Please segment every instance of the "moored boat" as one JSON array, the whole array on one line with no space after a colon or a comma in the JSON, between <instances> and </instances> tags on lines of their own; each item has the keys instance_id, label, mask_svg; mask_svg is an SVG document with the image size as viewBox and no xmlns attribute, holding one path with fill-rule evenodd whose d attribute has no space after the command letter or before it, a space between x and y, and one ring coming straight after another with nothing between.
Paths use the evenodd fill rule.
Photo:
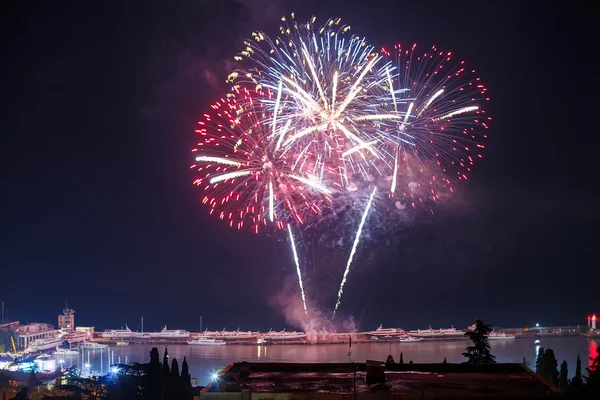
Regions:
<instances>
[{"instance_id":1,"label":"moored boat","mask_svg":"<svg viewBox=\"0 0 600 400\"><path fill-rule=\"evenodd\" d=\"M214 338L203 336L201 336L187 342L190 345L195 345L216 346L222 346L226 344L226 342L222 340L219 340Z\"/></svg>"}]
</instances>

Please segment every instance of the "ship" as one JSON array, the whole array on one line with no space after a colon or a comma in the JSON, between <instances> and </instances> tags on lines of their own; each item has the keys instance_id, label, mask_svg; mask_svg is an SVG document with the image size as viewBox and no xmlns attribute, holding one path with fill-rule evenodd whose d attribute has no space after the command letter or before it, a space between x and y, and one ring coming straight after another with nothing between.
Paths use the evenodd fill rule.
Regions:
<instances>
[{"instance_id":1,"label":"ship","mask_svg":"<svg viewBox=\"0 0 600 400\"><path fill-rule=\"evenodd\" d=\"M225 332L222 337L227 340L243 340L252 339L258 337L259 333L260 332L254 332L250 331L244 332L240 332L239 329L237 331L231 332Z\"/></svg>"},{"instance_id":2,"label":"ship","mask_svg":"<svg viewBox=\"0 0 600 400\"><path fill-rule=\"evenodd\" d=\"M127 325L125 325L125 329L112 329L106 330L102 333L102 337L105 338L133 338L137 336L137 333L130 330Z\"/></svg>"},{"instance_id":3,"label":"ship","mask_svg":"<svg viewBox=\"0 0 600 400\"><path fill-rule=\"evenodd\" d=\"M493 340L507 340L514 339L517 337L513 334L500 333L492 332L488 335L488 339Z\"/></svg>"},{"instance_id":4,"label":"ship","mask_svg":"<svg viewBox=\"0 0 600 400\"><path fill-rule=\"evenodd\" d=\"M290 332L286 332L284 328L284 330L277 332L271 330L265 334L264 333L264 338L270 340L294 340L306 338L306 334L303 332L296 332L294 331Z\"/></svg>"},{"instance_id":5,"label":"ship","mask_svg":"<svg viewBox=\"0 0 600 400\"><path fill-rule=\"evenodd\" d=\"M148 333L148 335L152 338L188 338L190 337L190 333L188 331L184 330L168 330L166 324L165 326L160 332L156 332Z\"/></svg>"},{"instance_id":6,"label":"ship","mask_svg":"<svg viewBox=\"0 0 600 400\"><path fill-rule=\"evenodd\" d=\"M52 353L55 355L66 355L68 356L77 355L80 353L76 350L66 349L57 347L55 351Z\"/></svg>"},{"instance_id":7,"label":"ship","mask_svg":"<svg viewBox=\"0 0 600 400\"><path fill-rule=\"evenodd\" d=\"M222 346L226 344L226 342L222 340L219 340L214 338L210 338L205 336L201 336L194 339L194 340L186 342L190 345L194 345L215 346Z\"/></svg>"},{"instance_id":8,"label":"ship","mask_svg":"<svg viewBox=\"0 0 600 400\"><path fill-rule=\"evenodd\" d=\"M403 336L400 336L399 341L399 342L404 343L408 343L419 342L423 341L423 338L419 338L407 335Z\"/></svg>"},{"instance_id":9,"label":"ship","mask_svg":"<svg viewBox=\"0 0 600 400\"><path fill-rule=\"evenodd\" d=\"M433 329L430 327L426 330L411 330L408 335L419 338L453 339L464 338L464 333L462 330L458 330L453 327L445 329Z\"/></svg>"},{"instance_id":10,"label":"ship","mask_svg":"<svg viewBox=\"0 0 600 400\"><path fill-rule=\"evenodd\" d=\"M87 333L83 332L70 332L68 333L62 334L60 337L63 342L68 341L69 345L83 342L89 339L90 337Z\"/></svg>"},{"instance_id":11,"label":"ship","mask_svg":"<svg viewBox=\"0 0 600 400\"><path fill-rule=\"evenodd\" d=\"M92 349L90 350L97 349L103 349L108 347L108 345L99 343L84 341L86 342L83 342L81 347L85 349Z\"/></svg>"},{"instance_id":12,"label":"ship","mask_svg":"<svg viewBox=\"0 0 600 400\"><path fill-rule=\"evenodd\" d=\"M370 331L365 334L378 337L384 337L395 336L399 335L404 334L404 330L400 329L392 328L385 328L381 325L374 331Z\"/></svg>"},{"instance_id":13,"label":"ship","mask_svg":"<svg viewBox=\"0 0 600 400\"><path fill-rule=\"evenodd\" d=\"M53 337L51 338L39 339L35 340L29 345L25 351L27 353L37 352L47 350L54 349L59 346L63 343L62 339L58 337Z\"/></svg>"}]
</instances>

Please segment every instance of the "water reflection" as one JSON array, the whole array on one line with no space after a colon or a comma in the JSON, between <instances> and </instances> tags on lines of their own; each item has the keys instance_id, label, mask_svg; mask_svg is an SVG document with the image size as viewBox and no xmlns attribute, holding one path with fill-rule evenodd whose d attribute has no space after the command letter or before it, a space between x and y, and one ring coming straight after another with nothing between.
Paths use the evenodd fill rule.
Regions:
<instances>
[{"instance_id":1,"label":"water reflection","mask_svg":"<svg viewBox=\"0 0 600 400\"><path fill-rule=\"evenodd\" d=\"M401 343L353 343L350 350L347 344L315 345L282 345L260 346L231 345L223 346L200 346L178 345L168 346L168 351L171 359L176 358L181 363L186 356L192 377L198 377L198 384L206 384L209 380L212 372L231 362L243 361L256 362L299 362L303 363L326 362L348 362L348 350L352 351L351 359L357 362L363 362L368 359L385 360L390 353L397 362L401 352L406 363L411 360L416 363L440 363L445 357L449 363L459 363L464 361L462 354L469 342L465 340L452 341ZM574 374L577 354L593 356L598 355L598 342L589 340L583 337L549 337L543 339L543 343L535 343L532 337L507 341L492 341L491 350L498 362L512 362L521 363L525 359L529 366L534 366L537 355L541 346L553 349L560 364L564 359L568 362L570 375ZM68 367L74 365L80 368L89 362L93 371L105 373L109 372L111 363L121 361L148 363L151 346L138 344L125 347L112 347L108 349L86 351L84 356L60 356L64 361L63 366ZM158 346L161 359L165 346Z\"/></svg>"},{"instance_id":2,"label":"water reflection","mask_svg":"<svg viewBox=\"0 0 600 400\"><path fill-rule=\"evenodd\" d=\"M589 367L591 368L595 359L598 357L598 344L595 340L590 340L589 349L589 355L588 359Z\"/></svg>"}]
</instances>

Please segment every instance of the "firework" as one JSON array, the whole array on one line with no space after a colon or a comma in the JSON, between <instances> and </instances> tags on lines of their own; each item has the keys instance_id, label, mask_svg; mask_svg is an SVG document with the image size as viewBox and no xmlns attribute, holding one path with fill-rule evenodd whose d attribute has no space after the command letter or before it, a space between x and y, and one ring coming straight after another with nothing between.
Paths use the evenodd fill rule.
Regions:
<instances>
[{"instance_id":1,"label":"firework","mask_svg":"<svg viewBox=\"0 0 600 400\"><path fill-rule=\"evenodd\" d=\"M198 173L194 183L205 191L201 201L210 207L210 212L229 222L230 226L240 229L249 225L257 233L260 226L271 223L280 228L293 221L304 223L307 218L320 212L320 205L330 200L330 190L324 185L305 172L292 170L292 161L282 152L276 150L276 141L269 139L269 127L264 123L269 117L259 99L264 96L262 92L243 90L231 94L212 105L212 113L204 115L196 131L199 141L193 151L196 163L190 167Z\"/></svg>"},{"instance_id":2,"label":"firework","mask_svg":"<svg viewBox=\"0 0 600 400\"><path fill-rule=\"evenodd\" d=\"M381 141L373 129L366 129L381 121L400 121L405 117L400 113L378 112L379 88L385 84L387 77L378 66L385 58L363 39L348 33L350 27L342 24L340 19L330 19L321 27L315 27L315 18L304 24L298 24L293 15L290 20L283 18L279 36L274 39L261 32L254 32L251 39L245 42L246 48L235 58L248 64L250 68L237 70L230 75L229 81L235 83L234 89L247 86L272 92L273 96L263 101L269 114L270 136L276 139L276 147L294 159L293 169L300 171L307 169L320 180L344 188L354 176L364 179L368 178L368 169L376 166L372 160L380 158L375 146ZM307 153L313 163L305 163Z\"/></svg>"},{"instance_id":3,"label":"firework","mask_svg":"<svg viewBox=\"0 0 600 400\"><path fill-rule=\"evenodd\" d=\"M287 225L293 254L299 285L302 301L303 303L304 313L307 314L306 300L303 285L302 275L301 273L299 261L297 253L294 239L291 228L291 225Z\"/></svg>"},{"instance_id":4,"label":"firework","mask_svg":"<svg viewBox=\"0 0 600 400\"><path fill-rule=\"evenodd\" d=\"M335 318L336 311L341 303L341 299L343 291L357 247L358 246L363 228L377 190L377 188L374 188L368 201L364 212L362 216L350 254L347 263L340 286L338 293L337 300L334 309L333 313L332 318Z\"/></svg>"},{"instance_id":5,"label":"firework","mask_svg":"<svg viewBox=\"0 0 600 400\"><path fill-rule=\"evenodd\" d=\"M476 159L481 158L484 146L482 141L487 137L485 133L491 118L486 115L484 105L488 99L487 90L474 70L468 67L464 61L455 62L451 52L441 51L434 46L427 51L418 51L416 45L406 49L399 45L394 48L394 54L382 48L382 54L387 60L376 66L375 74L387 76L386 82L379 86L380 94L376 113L394 113L404 116L402 120L382 120L372 127L380 139L377 149L381 160L379 170L384 172L386 190L404 206L409 205L415 206L428 200L439 201L442 195L453 192L452 181L466 179Z\"/></svg>"}]
</instances>

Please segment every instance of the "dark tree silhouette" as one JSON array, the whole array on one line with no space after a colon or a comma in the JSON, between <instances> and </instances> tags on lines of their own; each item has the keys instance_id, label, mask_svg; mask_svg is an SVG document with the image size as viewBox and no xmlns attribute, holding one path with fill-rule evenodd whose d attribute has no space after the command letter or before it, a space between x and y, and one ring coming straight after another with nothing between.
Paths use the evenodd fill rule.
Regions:
<instances>
[{"instance_id":1,"label":"dark tree silhouette","mask_svg":"<svg viewBox=\"0 0 600 400\"><path fill-rule=\"evenodd\" d=\"M168 361L169 356L168 354L168 350L165 346L165 349L163 357L163 371L166 377L167 376L168 376L170 372L169 363L169 359Z\"/></svg>"},{"instance_id":2,"label":"dark tree silhouette","mask_svg":"<svg viewBox=\"0 0 600 400\"><path fill-rule=\"evenodd\" d=\"M543 359L541 372L541 376L547 381L556 386L558 385L558 380L559 374L558 369L558 363L555 357L554 351L551 349L547 349L544 354Z\"/></svg>"},{"instance_id":3,"label":"dark tree silhouette","mask_svg":"<svg viewBox=\"0 0 600 400\"><path fill-rule=\"evenodd\" d=\"M542 373L542 369L544 353L544 348L542 347L540 347L538 351L537 357L536 359L535 370L536 374L540 375L541 377Z\"/></svg>"},{"instance_id":4,"label":"dark tree silhouette","mask_svg":"<svg viewBox=\"0 0 600 400\"><path fill-rule=\"evenodd\" d=\"M181 379L180 374L178 362L176 358L174 358L172 362L171 369L171 377L172 385L178 387Z\"/></svg>"},{"instance_id":5,"label":"dark tree silhouette","mask_svg":"<svg viewBox=\"0 0 600 400\"><path fill-rule=\"evenodd\" d=\"M581 369L581 359L579 354L577 360L576 366L575 375L570 381L566 393L566 397L571 398L580 398L582 394L584 389Z\"/></svg>"},{"instance_id":6,"label":"dark tree silhouette","mask_svg":"<svg viewBox=\"0 0 600 400\"><path fill-rule=\"evenodd\" d=\"M447 361L446 357L445 357L442 363L445 363L443 364L447 363Z\"/></svg>"},{"instance_id":7,"label":"dark tree silhouette","mask_svg":"<svg viewBox=\"0 0 600 400\"><path fill-rule=\"evenodd\" d=\"M392 355L390 353L387 358L385 364L386 362L386 365L390 364L394 364L394 360Z\"/></svg>"},{"instance_id":8,"label":"dark tree silhouette","mask_svg":"<svg viewBox=\"0 0 600 400\"><path fill-rule=\"evenodd\" d=\"M475 324L475 329L467 332L465 334L473 343L473 345L466 348L466 351L462 355L467 359L466 363L475 364L488 364L495 363L495 357L490 352L490 347L488 335L492 330L491 326L487 325L480 320L477 320Z\"/></svg>"},{"instance_id":9,"label":"dark tree silhouette","mask_svg":"<svg viewBox=\"0 0 600 400\"><path fill-rule=\"evenodd\" d=\"M402 364L404 363L403 357L403 353L401 352L399 360L399 363Z\"/></svg>"},{"instance_id":10,"label":"dark tree silhouette","mask_svg":"<svg viewBox=\"0 0 600 400\"><path fill-rule=\"evenodd\" d=\"M411 360L410 359L409 364L413 364L413 361Z\"/></svg>"},{"instance_id":11,"label":"dark tree silhouette","mask_svg":"<svg viewBox=\"0 0 600 400\"><path fill-rule=\"evenodd\" d=\"M186 357L184 357L181 370L181 379L182 387L185 389L190 388L191 390L191 376L189 372L189 369Z\"/></svg>"},{"instance_id":12,"label":"dark tree silhouette","mask_svg":"<svg viewBox=\"0 0 600 400\"><path fill-rule=\"evenodd\" d=\"M564 393L566 392L568 385L568 366L566 361L563 361L561 365L559 379L559 389Z\"/></svg>"}]
</instances>

